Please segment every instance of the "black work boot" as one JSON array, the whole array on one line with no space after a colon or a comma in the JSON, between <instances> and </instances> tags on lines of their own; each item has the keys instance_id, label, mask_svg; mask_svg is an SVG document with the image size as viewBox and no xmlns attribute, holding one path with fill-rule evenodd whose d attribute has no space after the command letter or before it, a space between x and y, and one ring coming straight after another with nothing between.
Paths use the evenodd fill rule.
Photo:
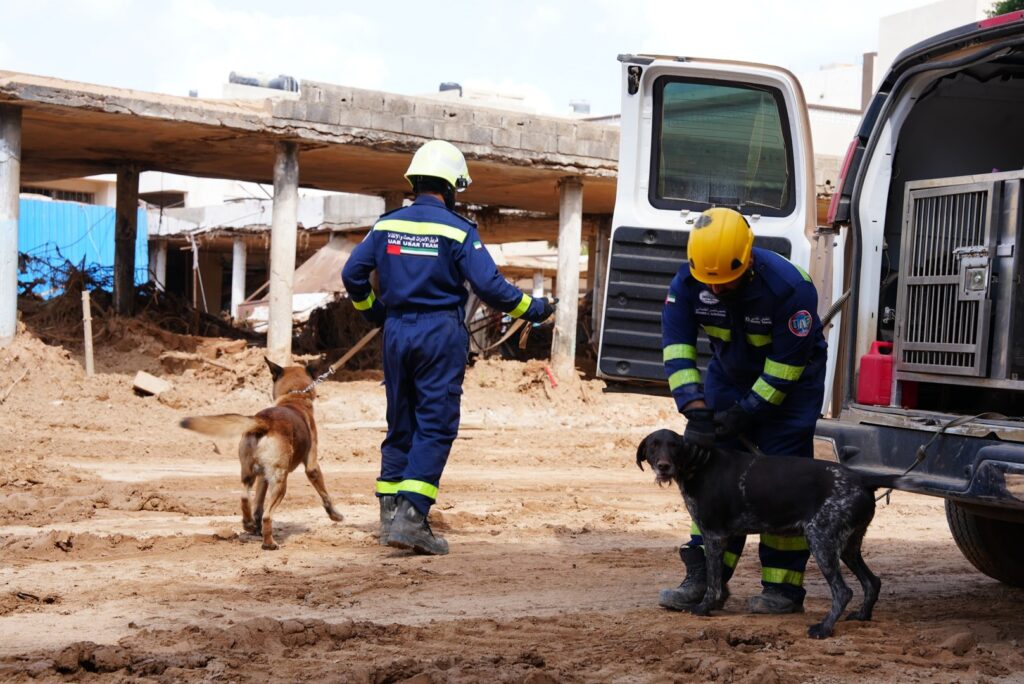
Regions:
<instances>
[{"instance_id":1,"label":"black work boot","mask_svg":"<svg viewBox=\"0 0 1024 684\"><path fill-rule=\"evenodd\" d=\"M401 498L398 502L397 509L392 522L387 544L392 547L403 549L412 549L415 553L431 555L446 555L449 550L447 541L433 533L425 515L421 513L405 498Z\"/></svg>"},{"instance_id":2,"label":"black work boot","mask_svg":"<svg viewBox=\"0 0 1024 684\"><path fill-rule=\"evenodd\" d=\"M379 545L387 545L393 519L395 515L397 507L397 496L393 495L379 495L380 518Z\"/></svg>"},{"instance_id":3,"label":"black work boot","mask_svg":"<svg viewBox=\"0 0 1024 684\"><path fill-rule=\"evenodd\" d=\"M686 567L686 575L679 587L661 590L659 596L659 605L671 610L683 611L691 609L702 600L706 592L707 585L706 578L706 561L702 548L683 545L679 550L680 556Z\"/></svg>"},{"instance_id":4,"label":"black work boot","mask_svg":"<svg viewBox=\"0 0 1024 684\"><path fill-rule=\"evenodd\" d=\"M798 601L780 591L770 588L764 588L760 595L752 597L748 603L748 612L763 614L783 614L798 613L804 611L802 600Z\"/></svg>"}]
</instances>

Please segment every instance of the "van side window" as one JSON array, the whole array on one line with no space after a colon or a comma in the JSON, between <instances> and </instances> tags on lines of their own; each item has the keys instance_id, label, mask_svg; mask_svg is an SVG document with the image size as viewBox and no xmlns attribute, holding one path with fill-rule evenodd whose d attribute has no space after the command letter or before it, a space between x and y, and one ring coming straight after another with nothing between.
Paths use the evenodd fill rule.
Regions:
<instances>
[{"instance_id":1,"label":"van side window","mask_svg":"<svg viewBox=\"0 0 1024 684\"><path fill-rule=\"evenodd\" d=\"M792 147L785 105L781 92L773 88L691 79L661 77L655 81L650 203L657 208L703 210L712 206L731 206L742 211L770 216L783 216L792 212L794 205L792 185L793 171Z\"/></svg>"}]
</instances>

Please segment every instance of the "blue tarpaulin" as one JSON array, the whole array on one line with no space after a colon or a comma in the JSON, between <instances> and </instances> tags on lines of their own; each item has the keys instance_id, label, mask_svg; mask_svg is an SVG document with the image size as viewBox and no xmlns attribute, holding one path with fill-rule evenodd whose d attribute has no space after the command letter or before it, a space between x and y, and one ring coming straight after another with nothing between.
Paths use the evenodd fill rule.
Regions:
<instances>
[{"instance_id":1,"label":"blue tarpaulin","mask_svg":"<svg viewBox=\"0 0 1024 684\"><path fill-rule=\"evenodd\" d=\"M77 266L83 265L87 267L99 266L113 271L115 243L114 237L115 209L111 207L84 204L73 202L21 199L18 233L18 251L58 267L66 260ZM138 226L135 254L135 283L140 284L149 281L147 215L141 208L138 212ZM30 262L27 272L19 274L19 280L25 282L48 275L46 269Z\"/></svg>"}]
</instances>

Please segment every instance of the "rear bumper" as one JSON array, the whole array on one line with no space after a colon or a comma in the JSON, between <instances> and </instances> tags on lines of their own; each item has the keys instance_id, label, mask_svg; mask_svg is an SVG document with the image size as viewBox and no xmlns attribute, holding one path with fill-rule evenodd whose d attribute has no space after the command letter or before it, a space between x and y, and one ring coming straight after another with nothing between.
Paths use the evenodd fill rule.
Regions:
<instances>
[{"instance_id":1,"label":"rear bumper","mask_svg":"<svg viewBox=\"0 0 1024 684\"><path fill-rule=\"evenodd\" d=\"M927 450L925 457L899 485L898 489L943 497L967 504L1024 511L1024 444L957 434L946 433L936 439ZM840 462L855 470L879 474L901 474L913 464L918 450L932 438L935 432L880 425L861 424L831 419L818 420L816 436L833 442Z\"/></svg>"}]
</instances>

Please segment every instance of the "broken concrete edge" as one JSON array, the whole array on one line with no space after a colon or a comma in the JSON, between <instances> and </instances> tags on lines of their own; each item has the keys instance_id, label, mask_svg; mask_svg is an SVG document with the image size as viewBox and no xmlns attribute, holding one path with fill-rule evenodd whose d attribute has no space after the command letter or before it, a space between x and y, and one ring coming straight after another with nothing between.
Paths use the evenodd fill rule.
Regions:
<instances>
[{"instance_id":1,"label":"broken concrete edge","mask_svg":"<svg viewBox=\"0 0 1024 684\"><path fill-rule=\"evenodd\" d=\"M75 108L252 132L262 130L296 142L386 146L401 155L415 150L424 140L443 137L460 146L468 158L526 166L542 166L570 175L616 177L619 130L612 125L447 102L423 96L407 96L309 81L303 83L307 96L296 100L237 101L192 98L90 84L0 70L0 101L47 106L58 109ZM414 133L394 129L409 117L436 124L430 129ZM393 115L394 121L371 117L373 113ZM518 129L520 136L507 136L508 131ZM480 131L493 132L485 141ZM359 123L344 122L343 116ZM534 144L546 149L530 148Z\"/></svg>"}]
</instances>

